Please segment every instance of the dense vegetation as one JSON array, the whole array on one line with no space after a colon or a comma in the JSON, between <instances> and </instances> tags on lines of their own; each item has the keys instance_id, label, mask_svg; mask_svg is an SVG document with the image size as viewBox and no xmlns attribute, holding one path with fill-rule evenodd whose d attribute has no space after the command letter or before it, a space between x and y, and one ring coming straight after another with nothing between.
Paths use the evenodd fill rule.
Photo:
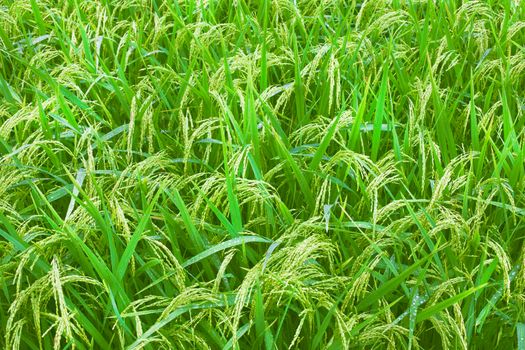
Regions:
<instances>
[{"instance_id":1,"label":"dense vegetation","mask_svg":"<svg viewBox=\"0 0 525 350\"><path fill-rule=\"evenodd\" d=\"M518 0L457 1L397 0L96 0L0 0L0 349L349 349L525 349L525 46L525 3Z\"/></svg>"}]
</instances>

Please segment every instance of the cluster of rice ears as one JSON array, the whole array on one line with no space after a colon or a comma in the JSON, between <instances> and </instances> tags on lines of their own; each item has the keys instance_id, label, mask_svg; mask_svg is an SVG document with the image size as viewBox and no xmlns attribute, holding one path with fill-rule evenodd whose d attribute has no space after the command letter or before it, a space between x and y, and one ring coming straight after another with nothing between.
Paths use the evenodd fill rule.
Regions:
<instances>
[{"instance_id":1,"label":"cluster of rice ears","mask_svg":"<svg viewBox=\"0 0 525 350\"><path fill-rule=\"evenodd\" d=\"M517 0L174 0L1 0L0 11L0 349L525 349L525 2Z\"/></svg>"}]
</instances>

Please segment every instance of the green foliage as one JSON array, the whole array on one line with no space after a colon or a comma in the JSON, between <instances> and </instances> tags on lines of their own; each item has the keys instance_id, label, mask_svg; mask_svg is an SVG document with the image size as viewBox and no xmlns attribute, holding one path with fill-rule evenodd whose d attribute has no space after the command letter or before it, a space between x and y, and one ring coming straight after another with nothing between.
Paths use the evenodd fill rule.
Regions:
<instances>
[{"instance_id":1,"label":"green foliage","mask_svg":"<svg viewBox=\"0 0 525 350\"><path fill-rule=\"evenodd\" d=\"M525 2L514 0L459 1L397 0L96 0L1 0L0 13L0 349L26 349L525 349L525 47Z\"/></svg>"}]
</instances>

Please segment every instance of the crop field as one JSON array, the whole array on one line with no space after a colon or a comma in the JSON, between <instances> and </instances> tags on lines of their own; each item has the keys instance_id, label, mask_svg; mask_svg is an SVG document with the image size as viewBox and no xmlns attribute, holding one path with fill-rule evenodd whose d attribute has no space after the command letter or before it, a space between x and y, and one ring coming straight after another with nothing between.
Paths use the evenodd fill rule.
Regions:
<instances>
[{"instance_id":1,"label":"crop field","mask_svg":"<svg viewBox=\"0 0 525 350\"><path fill-rule=\"evenodd\" d=\"M0 349L140 349L151 350L178 349L454 349L525 350L525 1L515 0L51 0L0 0Z\"/></svg>"}]
</instances>

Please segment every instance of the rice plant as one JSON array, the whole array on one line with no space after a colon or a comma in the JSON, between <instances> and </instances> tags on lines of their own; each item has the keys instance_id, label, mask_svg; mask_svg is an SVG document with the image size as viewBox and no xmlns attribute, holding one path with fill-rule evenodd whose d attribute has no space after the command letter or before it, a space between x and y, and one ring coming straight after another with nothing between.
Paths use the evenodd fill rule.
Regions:
<instances>
[{"instance_id":1,"label":"rice plant","mask_svg":"<svg viewBox=\"0 0 525 350\"><path fill-rule=\"evenodd\" d=\"M0 349L514 349L525 350L525 2L518 0L55 0L0 0Z\"/></svg>"}]
</instances>

